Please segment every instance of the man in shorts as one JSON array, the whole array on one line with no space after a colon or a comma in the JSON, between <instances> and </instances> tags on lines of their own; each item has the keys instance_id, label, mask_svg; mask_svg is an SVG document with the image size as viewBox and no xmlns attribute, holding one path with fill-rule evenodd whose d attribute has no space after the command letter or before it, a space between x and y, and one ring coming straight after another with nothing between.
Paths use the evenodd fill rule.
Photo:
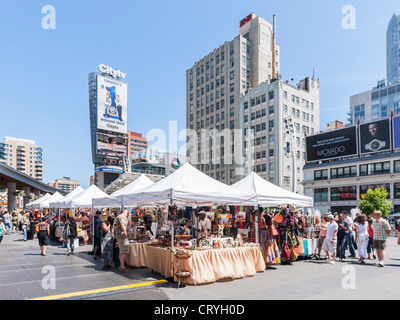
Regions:
<instances>
[{"instance_id":1,"label":"man in shorts","mask_svg":"<svg viewBox=\"0 0 400 320\"><path fill-rule=\"evenodd\" d=\"M127 272L127 270L125 266L125 262L126 256L129 252L129 245L125 245L124 240L128 238L128 231L127 233L128 227L128 211L126 208L116 219L116 238L118 243L119 251L120 268L119 269L120 272Z\"/></svg>"},{"instance_id":2,"label":"man in shorts","mask_svg":"<svg viewBox=\"0 0 400 320\"><path fill-rule=\"evenodd\" d=\"M373 246L377 252L378 260L376 264L379 267L384 267L385 253L387 239L390 235L391 229L390 225L387 220L383 219L381 211L378 210L373 212L373 216L374 220L372 225L374 234L373 242Z\"/></svg>"},{"instance_id":3,"label":"man in shorts","mask_svg":"<svg viewBox=\"0 0 400 320\"><path fill-rule=\"evenodd\" d=\"M322 248L326 253L326 262L332 264L334 264L335 256L336 258L337 235L338 229L338 225L334 220L334 216L330 213L326 218L328 222L327 230L326 232L326 236L323 243Z\"/></svg>"}]
</instances>

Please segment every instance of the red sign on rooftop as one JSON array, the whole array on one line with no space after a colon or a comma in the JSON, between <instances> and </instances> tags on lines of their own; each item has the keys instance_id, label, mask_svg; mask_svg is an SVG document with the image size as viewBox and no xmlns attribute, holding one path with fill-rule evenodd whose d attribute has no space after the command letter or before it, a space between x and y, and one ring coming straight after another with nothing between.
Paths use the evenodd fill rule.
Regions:
<instances>
[{"instance_id":1,"label":"red sign on rooftop","mask_svg":"<svg viewBox=\"0 0 400 320\"><path fill-rule=\"evenodd\" d=\"M240 21L240 27L241 27L247 23L247 22L251 21L253 17L253 13L250 14L245 18Z\"/></svg>"}]
</instances>

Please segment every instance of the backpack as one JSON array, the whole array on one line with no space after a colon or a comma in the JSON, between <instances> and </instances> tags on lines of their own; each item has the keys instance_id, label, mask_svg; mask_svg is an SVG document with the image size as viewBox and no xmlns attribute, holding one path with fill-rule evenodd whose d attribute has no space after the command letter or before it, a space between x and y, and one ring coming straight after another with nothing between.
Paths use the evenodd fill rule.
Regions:
<instances>
[{"instance_id":1,"label":"backpack","mask_svg":"<svg viewBox=\"0 0 400 320\"><path fill-rule=\"evenodd\" d=\"M66 224L63 231L62 235L63 239L68 239L68 238L70 235L70 226L67 224Z\"/></svg>"}]
</instances>

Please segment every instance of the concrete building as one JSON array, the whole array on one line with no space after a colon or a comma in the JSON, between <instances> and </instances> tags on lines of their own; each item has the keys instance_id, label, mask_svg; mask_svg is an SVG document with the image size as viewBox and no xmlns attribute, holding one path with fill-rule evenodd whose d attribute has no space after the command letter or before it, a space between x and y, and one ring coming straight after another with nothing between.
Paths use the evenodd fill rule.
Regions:
<instances>
[{"instance_id":1,"label":"concrete building","mask_svg":"<svg viewBox=\"0 0 400 320\"><path fill-rule=\"evenodd\" d=\"M265 82L278 77L280 68L280 49L275 40L276 36L275 25L252 13L239 22L239 35L232 40L226 42L198 61L191 68L186 71L186 123L189 139L197 139L201 134L202 130L210 130L223 131L227 129L241 129L240 125L243 114L239 112L240 106L240 94ZM191 148L188 144L187 153L191 163L199 169L222 182L229 184L236 182L238 178L229 173L236 168L231 163L223 162L213 165L211 170L210 164L205 162L205 156L209 150L205 149L199 150L199 146Z\"/></svg>"},{"instance_id":2,"label":"concrete building","mask_svg":"<svg viewBox=\"0 0 400 320\"><path fill-rule=\"evenodd\" d=\"M235 160L237 166L235 172L230 171L230 177L239 180L252 171L258 174L265 179L283 188L302 194L303 190L301 183L303 179L302 167L305 163L305 136L319 132L319 81L308 77L299 82L298 86L293 86L288 81L274 80L265 82L241 95L240 100L240 128L243 128L244 138L243 146L244 162L244 171L240 171L241 167ZM235 143L238 140L235 135ZM235 148L240 147L236 143Z\"/></svg>"},{"instance_id":3,"label":"concrete building","mask_svg":"<svg viewBox=\"0 0 400 320\"><path fill-rule=\"evenodd\" d=\"M7 165L11 167L40 181L42 180L43 176L42 147L36 145L35 141L31 140L16 138L9 137L5 137L3 143L0 143L0 163Z\"/></svg>"},{"instance_id":4,"label":"concrete building","mask_svg":"<svg viewBox=\"0 0 400 320\"><path fill-rule=\"evenodd\" d=\"M393 84L400 81L400 15L394 14L391 19L388 26L387 31L387 78L388 84Z\"/></svg>"},{"instance_id":5,"label":"concrete building","mask_svg":"<svg viewBox=\"0 0 400 320\"><path fill-rule=\"evenodd\" d=\"M55 188L62 190L68 193L69 193L74 190L74 189L80 185L77 180L72 180L68 177L62 177L64 178L57 179L54 181L48 182L48 185Z\"/></svg>"}]
</instances>

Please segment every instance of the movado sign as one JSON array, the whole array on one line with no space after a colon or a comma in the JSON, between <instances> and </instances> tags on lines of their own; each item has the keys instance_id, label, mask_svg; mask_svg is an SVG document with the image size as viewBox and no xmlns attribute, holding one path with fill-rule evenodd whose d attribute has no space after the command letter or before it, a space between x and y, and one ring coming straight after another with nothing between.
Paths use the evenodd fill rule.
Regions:
<instances>
[{"instance_id":1,"label":"movado sign","mask_svg":"<svg viewBox=\"0 0 400 320\"><path fill-rule=\"evenodd\" d=\"M114 78L123 78L123 80L126 76L126 73L123 73L119 70L117 71L113 69L109 66L103 65L105 64L100 64L99 67L99 69L101 73L109 75L113 77Z\"/></svg>"}]
</instances>

